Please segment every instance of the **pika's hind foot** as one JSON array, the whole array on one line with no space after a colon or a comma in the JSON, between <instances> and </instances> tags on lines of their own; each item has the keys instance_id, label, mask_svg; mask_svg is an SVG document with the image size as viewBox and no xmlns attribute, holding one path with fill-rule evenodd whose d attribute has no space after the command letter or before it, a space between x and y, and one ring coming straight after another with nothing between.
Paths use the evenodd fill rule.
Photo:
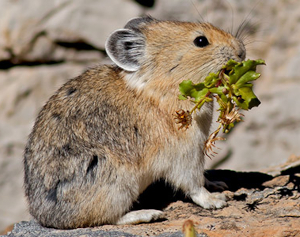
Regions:
<instances>
[{"instance_id":1,"label":"pika's hind foot","mask_svg":"<svg viewBox=\"0 0 300 237\"><path fill-rule=\"evenodd\" d=\"M225 195L221 193L211 193L208 191L203 187L201 187L199 191L198 189L198 192L191 195L192 200L197 204L206 209L215 209L222 208L226 206L227 206L226 199L227 199L226 195Z\"/></svg>"},{"instance_id":2,"label":"pika's hind foot","mask_svg":"<svg viewBox=\"0 0 300 237\"><path fill-rule=\"evenodd\" d=\"M151 209L147 209L149 210L143 210L133 211L126 214L119 219L116 224L118 225L137 224L142 223L146 223L160 219L164 218L164 214L162 211Z\"/></svg>"}]
</instances>

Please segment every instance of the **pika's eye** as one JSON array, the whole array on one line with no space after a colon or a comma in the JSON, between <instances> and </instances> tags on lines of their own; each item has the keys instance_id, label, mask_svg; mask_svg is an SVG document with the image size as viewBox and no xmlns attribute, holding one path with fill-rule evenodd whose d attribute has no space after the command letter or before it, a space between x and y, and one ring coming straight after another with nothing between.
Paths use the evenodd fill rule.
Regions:
<instances>
[{"instance_id":1,"label":"pika's eye","mask_svg":"<svg viewBox=\"0 0 300 237\"><path fill-rule=\"evenodd\" d=\"M207 47L205 46L209 45L209 43L206 37L204 36L200 36L196 38L195 38L194 42L195 46L200 47Z\"/></svg>"}]
</instances>

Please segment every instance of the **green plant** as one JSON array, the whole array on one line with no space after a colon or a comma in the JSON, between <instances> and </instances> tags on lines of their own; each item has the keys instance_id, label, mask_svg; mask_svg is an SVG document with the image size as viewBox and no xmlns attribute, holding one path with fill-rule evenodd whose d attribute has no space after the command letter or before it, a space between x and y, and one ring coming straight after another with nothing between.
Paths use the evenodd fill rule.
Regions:
<instances>
[{"instance_id":1,"label":"green plant","mask_svg":"<svg viewBox=\"0 0 300 237\"><path fill-rule=\"evenodd\" d=\"M176 111L175 118L175 122L182 125L178 129L184 128L186 129L191 125L192 119L192 115L197 109L201 109L204 103L211 102L215 98L219 105L219 109L220 113L217 121L219 125L218 129L211 134L205 144L205 152L209 157L208 153L212 151L215 141L225 139L217 136L222 127L224 133L227 133L234 127L235 123L242 121L243 114L239 113L240 109L247 110L259 105L261 103L252 90L253 85L251 82L259 78L260 74L256 72L256 66L265 64L264 60L249 60L241 62L237 62L231 59L222 68L218 73L210 73L203 82L196 84L189 80L183 81L179 86L180 96L179 94L179 99L184 100L189 99L196 105L189 111L182 110Z\"/></svg>"}]
</instances>

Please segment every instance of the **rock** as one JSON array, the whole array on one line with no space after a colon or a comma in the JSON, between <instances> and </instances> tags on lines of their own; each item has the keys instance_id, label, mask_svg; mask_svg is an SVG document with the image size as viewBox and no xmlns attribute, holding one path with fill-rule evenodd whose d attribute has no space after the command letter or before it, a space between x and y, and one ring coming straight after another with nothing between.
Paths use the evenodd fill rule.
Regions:
<instances>
[{"instance_id":1,"label":"rock","mask_svg":"<svg viewBox=\"0 0 300 237\"><path fill-rule=\"evenodd\" d=\"M165 213L166 219L159 222L135 225L107 225L91 228L82 228L71 230L61 230L42 227L36 221L22 222L16 224L13 229L7 236L11 237L24 236L55 236L59 237L72 236L174 236L183 236L181 231L184 223L188 220L192 221L199 236L205 237L238 236L254 237L265 236L300 236L300 227L299 225L300 213L299 199L300 195L299 189L296 189L287 196L279 191L287 188L280 186L272 185L272 188L261 188L258 182L250 188L245 188L247 181L243 179L245 172L233 172L219 170L210 175L214 180L221 175L218 172L222 173L227 172L228 176L228 184L229 189L226 193L229 198L228 206L222 209L212 210L206 210L194 204L189 200L184 198L180 193L176 193L167 187L169 194L163 193L159 190L161 183L156 188L154 184L151 189L162 195L158 206L161 206ZM153 199L151 198L145 202L145 199L139 201L142 206L153 205ZM234 187L236 180L241 180L239 184L240 188L235 191L229 187ZM162 199L167 196L168 202ZM244 194L246 198L239 198Z\"/></svg>"},{"instance_id":2,"label":"rock","mask_svg":"<svg viewBox=\"0 0 300 237\"><path fill-rule=\"evenodd\" d=\"M51 38L57 41L68 42L73 38L71 41L86 41L98 48L104 49L104 43L112 31L123 27L129 19L139 16L142 12L142 8L132 1L125 1L121 3L117 0L106 0L102 1L90 0L83 2L79 0L73 1L66 1L52 10L55 14L44 20L45 29L48 31Z\"/></svg>"},{"instance_id":3,"label":"rock","mask_svg":"<svg viewBox=\"0 0 300 237\"><path fill-rule=\"evenodd\" d=\"M105 230L97 228L83 228L72 230L61 230L43 227L33 220L28 222L24 221L20 222L15 225L13 230L7 235L8 237L29 236L35 236L46 237L50 236L57 237L68 237L66 236L75 237L85 236L94 237L102 236L105 237L125 237L144 236L144 234L150 235L154 232L149 228L141 233L141 235L137 234L133 234L127 233L123 231L113 230ZM173 233L165 232L162 233L156 236L160 237L181 237L182 233L178 231Z\"/></svg>"},{"instance_id":4,"label":"rock","mask_svg":"<svg viewBox=\"0 0 300 237\"><path fill-rule=\"evenodd\" d=\"M269 181L265 182L262 184L264 187L268 187L272 188L278 186L284 186L288 183L289 179L289 176L288 175L284 175L284 176L275 177L275 178Z\"/></svg>"},{"instance_id":5,"label":"rock","mask_svg":"<svg viewBox=\"0 0 300 237\"><path fill-rule=\"evenodd\" d=\"M8 226L2 231L0 231L0 236L5 235L9 233L13 230L14 226L14 224L12 224Z\"/></svg>"},{"instance_id":6,"label":"rock","mask_svg":"<svg viewBox=\"0 0 300 237\"><path fill-rule=\"evenodd\" d=\"M79 0L70 1L64 0L57 2L52 1L44 2L36 0L34 2L26 0L21 3L5 0L0 2L0 13L1 17L0 32L0 52L3 51L0 55L0 61L9 59L19 63L24 61L55 60L58 53L62 57L69 54L56 52L62 49L61 43L67 43L75 45L81 44L96 50L104 50L104 43L109 34L116 29L121 28L125 25L128 20L141 14L142 8L132 1L124 1L121 8L119 0L105 0L101 1L93 0L88 0L83 2ZM23 10L26 5L26 11Z\"/></svg>"},{"instance_id":7,"label":"rock","mask_svg":"<svg viewBox=\"0 0 300 237\"><path fill-rule=\"evenodd\" d=\"M268 168L264 169L262 169L262 171L269 174L270 175L276 176L293 173L300 173L299 167L300 165L300 156L292 155L287 159L288 160L284 163L280 164L276 166L272 166Z\"/></svg>"}]
</instances>

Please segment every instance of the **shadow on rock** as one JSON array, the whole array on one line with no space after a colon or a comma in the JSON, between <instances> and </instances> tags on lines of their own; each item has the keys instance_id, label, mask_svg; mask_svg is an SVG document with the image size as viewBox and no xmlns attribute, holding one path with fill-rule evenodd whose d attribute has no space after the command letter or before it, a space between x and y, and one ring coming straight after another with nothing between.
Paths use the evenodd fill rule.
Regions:
<instances>
[{"instance_id":1,"label":"shadow on rock","mask_svg":"<svg viewBox=\"0 0 300 237\"><path fill-rule=\"evenodd\" d=\"M273 176L260 172L240 172L229 170L208 170L205 174L206 178L210 180L211 181L222 181L226 183L228 187L228 190L234 192L241 188L252 189L259 189L261 190L265 188L262 184L267 181L273 179Z\"/></svg>"},{"instance_id":2,"label":"shadow on rock","mask_svg":"<svg viewBox=\"0 0 300 237\"><path fill-rule=\"evenodd\" d=\"M293 190L298 190L296 191L300 192L300 175L299 177L300 171L300 165L298 166L291 167L285 170L281 171L281 175L289 175L289 179L286 185L289 183L293 183L294 187L293 186Z\"/></svg>"}]
</instances>

